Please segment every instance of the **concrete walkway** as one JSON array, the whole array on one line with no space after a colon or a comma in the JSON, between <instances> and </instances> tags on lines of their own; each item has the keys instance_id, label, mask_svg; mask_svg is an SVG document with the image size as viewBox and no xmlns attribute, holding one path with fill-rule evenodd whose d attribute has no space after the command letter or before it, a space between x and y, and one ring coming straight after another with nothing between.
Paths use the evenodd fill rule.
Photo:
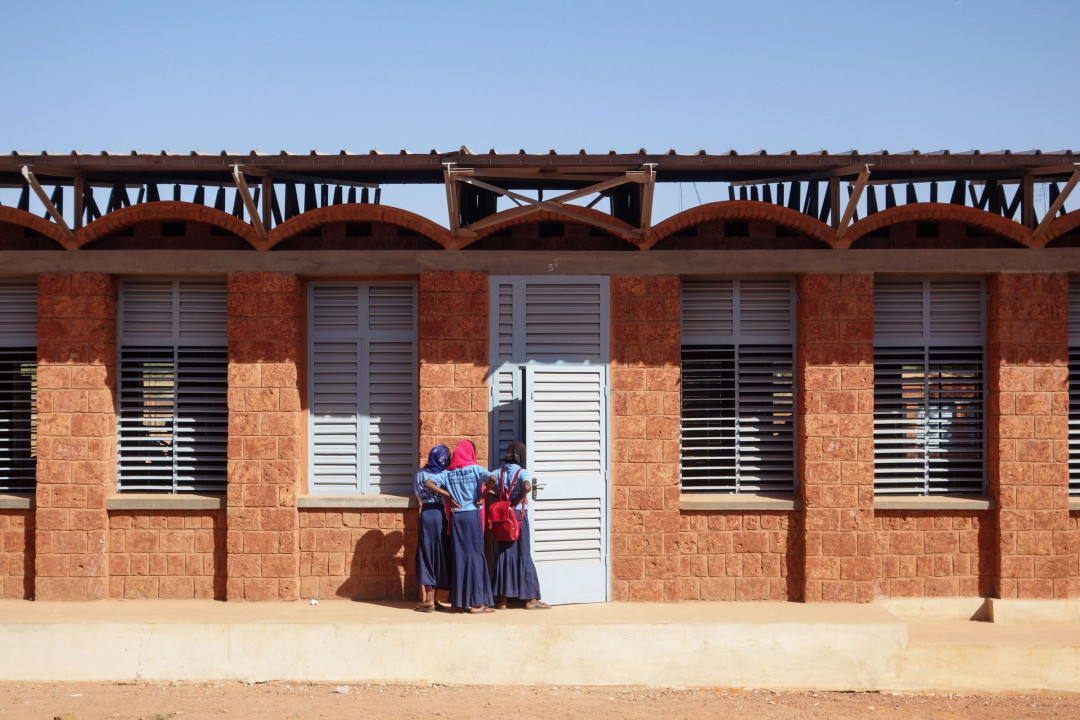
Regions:
<instances>
[{"instance_id":1,"label":"concrete walkway","mask_svg":"<svg viewBox=\"0 0 1080 720\"><path fill-rule=\"evenodd\" d=\"M341 600L319 603L230 603L203 601L111 601L87 603L0 601L0 680L262 680L385 681L462 683L630 685L848 690L1080 692L1080 622L1073 621L1074 605L1055 606L1055 612L1032 615L1044 623L1018 623L1024 614L997 608L998 624L953 618L972 615L971 601L949 605L889 603L862 605L764 603L615 604L562 606L546 611L507 610L481 616L413 612L407 603L366 603Z\"/></svg>"}]
</instances>

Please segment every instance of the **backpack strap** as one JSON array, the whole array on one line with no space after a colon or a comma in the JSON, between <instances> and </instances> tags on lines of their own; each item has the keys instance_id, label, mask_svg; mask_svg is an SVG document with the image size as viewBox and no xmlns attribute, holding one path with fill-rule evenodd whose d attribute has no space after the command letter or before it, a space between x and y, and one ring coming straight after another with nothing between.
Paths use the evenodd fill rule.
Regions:
<instances>
[{"instance_id":1,"label":"backpack strap","mask_svg":"<svg viewBox=\"0 0 1080 720\"><path fill-rule=\"evenodd\" d=\"M483 533L486 526L487 506L487 502L485 501L484 484L484 480L480 479L478 482L477 494L478 516L480 521L481 533Z\"/></svg>"},{"instance_id":2,"label":"backpack strap","mask_svg":"<svg viewBox=\"0 0 1080 720\"><path fill-rule=\"evenodd\" d=\"M523 469L519 467L515 473L508 491L507 492L507 499L512 502L512 492L513 488L516 484L518 478ZM527 493L523 495L521 503L522 507L522 517L527 503ZM518 517L518 521L521 522L521 517ZM513 512L513 507L511 507L511 512Z\"/></svg>"},{"instance_id":3,"label":"backpack strap","mask_svg":"<svg viewBox=\"0 0 1080 720\"><path fill-rule=\"evenodd\" d=\"M521 467L515 473L511 481L509 486L506 490L507 501L512 499L514 487L516 486L517 480L521 471Z\"/></svg>"},{"instance_id":4,"label":"backpack strap","mask_svg":"<svg viewBox=\"0 0 1080 720\"><path fill-rule=\"evenodd\" d=\"M525 516L525 509L529 502L529 493L522 494L522 512L521 516L516 519L520 523ZM521 473L522 471L518 469L517 473Z\"/></svg>"}]
</instances>

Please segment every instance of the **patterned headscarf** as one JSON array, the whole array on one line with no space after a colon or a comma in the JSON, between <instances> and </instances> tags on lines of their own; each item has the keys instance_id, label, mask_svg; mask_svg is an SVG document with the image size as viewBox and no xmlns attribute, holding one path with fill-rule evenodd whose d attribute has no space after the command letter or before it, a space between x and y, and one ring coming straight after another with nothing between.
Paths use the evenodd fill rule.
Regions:
<instances>
[{"instance_id":1,"label":"patterned headscarf","mask_svg":"<svg viewBox=\"0 0 1080 720\"><path fill-rule=\"evenodd\" d=\"M520 442L512 442L508 447L503 459L507 462L515 464L523 468L526 466L526 447L524 443Z\"/></svg>"},{"instance_id":2,"label":"patterned headscarf","mask_svg":"<svg viewBox=\"0 0 1080 720\"><path fill-rule=\"evenodd\" d=\"M449 465L446 469L453 470L477 464L474 445L470 440L461 440L456 447Z\"/></svg>"},{"instance_id":3,"label":"patterned headscarf","mask_svg":"<svg viewBox=\"0 0 1080 720\"><path fill-rule=\"evenodd\" d=\"M450 458L450 453L448 448L444 445L437 445L430 450L427 463L422 469L430 473L438 473L445 469L449 462Z\"/></svg>"}]
</instances>

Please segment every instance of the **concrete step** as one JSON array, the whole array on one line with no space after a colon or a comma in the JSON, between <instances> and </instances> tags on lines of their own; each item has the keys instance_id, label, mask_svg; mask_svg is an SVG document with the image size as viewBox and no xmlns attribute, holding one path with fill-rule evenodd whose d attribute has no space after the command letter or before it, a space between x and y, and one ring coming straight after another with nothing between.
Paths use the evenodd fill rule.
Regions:
<instances>
[{"instance_id":1,"label":"concrete step","mask_svg":"<svg viewBox=\"0 0 1080 720\"><path fill-rule=\"evenodd\" d=\"M614 604L563 606L545 611L507 610L485 615L411 612L411 604L342 602L232 604L206 601L111 601L90 603L0 602L0 680L285 680L431 682L463 684L566 684L845 690L995 690L1080 692L1080 625L1032 626L949 620L903 620L882 605L752 603Z\"/></svg>"}]
</instances>

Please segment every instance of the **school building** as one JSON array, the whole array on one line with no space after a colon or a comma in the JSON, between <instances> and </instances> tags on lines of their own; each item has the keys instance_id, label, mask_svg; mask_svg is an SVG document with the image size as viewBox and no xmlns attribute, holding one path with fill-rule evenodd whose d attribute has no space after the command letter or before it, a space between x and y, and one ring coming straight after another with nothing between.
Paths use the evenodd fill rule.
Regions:
<instances>
[{"instance_id":1,"label":"school building","mask_svg":"<svg viewBox=\"0 0 1080 720\"><path fill-rule=\"evenodd\" d=\"M883 598L1080 599L1080 211L1065 211L1080 174L1073 152L848 154L476 154L463 150L428 154L7 154L0 161L0 353L0 597L25 599L194 598L256 601L308 598L411 599L417 510L410 491L415 470L432 445L470 439L493 468L510 440L524 440L538 485L531 505L535 561L549 602L764 600L867 602ZM723 184L729 195L652 223L653 192L665 183ZM446 197L446 226L382 202L413 183Z\"/></svg>"}]
</instances>

